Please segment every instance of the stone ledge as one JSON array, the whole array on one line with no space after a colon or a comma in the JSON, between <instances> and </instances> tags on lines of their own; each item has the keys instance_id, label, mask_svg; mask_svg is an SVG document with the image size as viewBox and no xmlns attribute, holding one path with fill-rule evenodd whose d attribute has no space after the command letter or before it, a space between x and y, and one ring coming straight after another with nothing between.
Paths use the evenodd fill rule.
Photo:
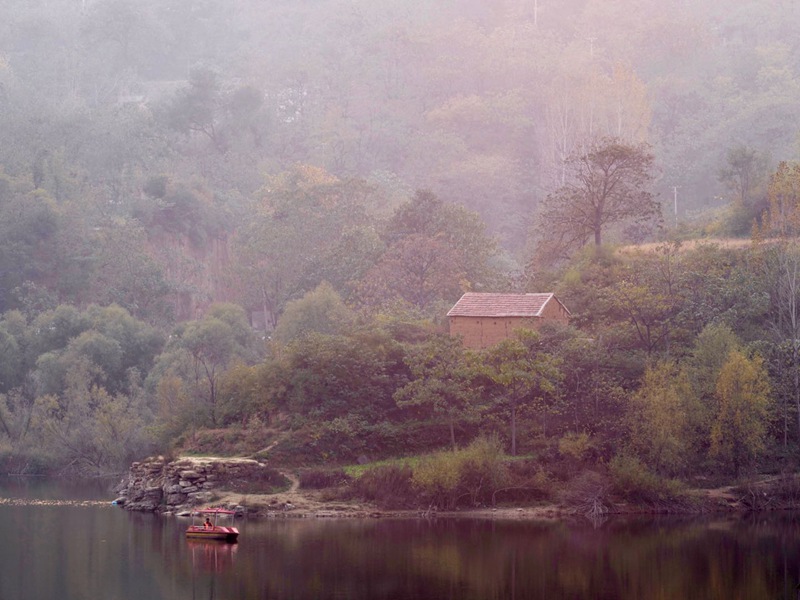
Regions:
<instances>
[{"instance_id":1,"label":"stone ledge","mask_svg":"<svg viewBox=\"0 0 800 600\"><path fill-rule=\"evenodd\" d=\"M126 510L152 512L175 512L176 510L187 509L209 502L218 482L231 475L246 479L266 466L262 463L253 459L201 457L197 458L182 458L172 461L159 456L132 463L128 474L116 488L120 495L119 502Z\"/></svg>"}]
</instances>

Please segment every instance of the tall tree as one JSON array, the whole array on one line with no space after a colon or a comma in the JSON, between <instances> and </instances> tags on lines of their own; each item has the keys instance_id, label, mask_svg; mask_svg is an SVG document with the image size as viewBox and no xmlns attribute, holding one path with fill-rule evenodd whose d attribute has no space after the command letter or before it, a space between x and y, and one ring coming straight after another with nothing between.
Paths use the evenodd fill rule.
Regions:
<instances>
[{"instance_id":1,"label":"tall tree","mask_svg":"<svg viewBox=\"0 0 800 600\"><path fill-rule=\"evenodd\" d=\"M442 300L452 302L466 289L481 289L498 283L502 276L490 268L490 262L497 254L496 242L486 234L484 225L477 214L455 205L444 202L428 190L419 190L410 200L399 207L390 219L384 235L387 247L385 253L363 277L359 288L360 298L364 303L376 305L392 303L400 299L417 308L426 309Z\"/></svg>"},{"instance_id":2,"label":"tall tree","mask_svg":"<svg viewBox=\"0 0 800 600\"><path fill-rule=\"evenodd\" d=\"M546 198L539 216L537 228L542 240L540 247L547 255L558 257L568 254L593 239L595 247L602 244L604 234L611 225L624 222L648 222L659 215L659 206L650 188L654 178L654 157L646 144L630 144L614 138L604 138L593 143L586 152L573 155L567 160L568 170L567 182Z\"/></svg>"},{"instance_id":3,"label":"tall tree","mask_svg":"<svg viewBox=\"0 0 800 600\"><path fill-rule=\"evenodd\" d=\"M147 233L134 219L121 222L112 222L91 232L92 247L84 250L92 253L87 257L78 257L87 261L92 267L89 284L82 292L86 299L103 305L115 303L126 309L134 317L160 323L169 323L172 318L172 307L167 301L172 286L165 280L163 268L148 254Z\"/></svg>"},{"instance_id":4,"label":"tall tree","mask_svg":"<svg viewBox=\"0 0 800 600\"><path fill-rule=\"evenodd\" d=\"M770 300L769 316L773 332L779 343L787 352L785 370L791 379L787 394L783 394L784 442L788 441L788 403L793 403L797 421L797 435L800 440L800 346L797 341L800 337L800 247L797 237L800 232L800 163L781 162L770 180L768 188L769 208L762 230L765 235L776 238L772 244L756 243L754 247L759 276L766 276L765 282ZM781 385L779 392L787 388Z\"/></svg>"},{"instance_id":5,"label":"tall tree","mask_svg":"<svg viewBox=\"0 0 800 600\"><path fill-rule=\"evenodd\" d=\"M742 468L748 466L764 451L770 413L770 387L767 372L760 357L749 358L740 352L734 351L729 354L727 362L721 369L716 388L716 394L719 404L719 411L711 429L711 454L721 460L738 477Z\"/></svg>"},{"instance_id":6,"label":"tall tree","mask_svg":"<svg viewBox=\"0 0 800 600\"><path fill-rule=\"evenodd\" d=\"M327 279L324 266L335 267L329 257L341 250L341 243L346 231L350 228L362 225L368 220L364 204L370 189L360 181L342 181L321 169L300 165L290 171L270 178L262 191L262 198L247 224L239 230L233 244L237 259L243 297L241 301L251 309L261 308L267 329L274 329L288 301L298 298ZM334 273L334 281L343 279Z\"/></svg>"},{"instance_id":7,"label":"tall tree","mask_svg":"<svg viewBox=\"0 0 800 600\"><path fill-rule=\"evenodd\" d=\"M221 303L212 306L202 319L179 326L171 336L171 340L164 352L160 355L149 378L157 387L159 379L177 378L168 386L157 391L173 399L178 398L184 393L184 386L188 387L191 396L201 401L193 408L213 425L218 425L218 388L220 378L225 370L236 360L244 362L253 360L255 356L252 335L244 310L239 306Z\"/></svg>"},{"instance_id":8,"label":"tall tree","mask_svg":"<svg viewBox=\"0 0 800 600\"><path fill-rule=\"evenodd\" d=\"M719 178L732 195L733 200L745 206L751 199L752 195L764 179L767 163L766 158L754 149L740 145L728 151L726 166L719 171Z\"/></svg>"},{"instance_id":9,"label":"tall tree","mask_svg":"<svg viewBox=\"0 0 800 600\"><path fill-rule=\"evenodd\" d=\"M26 193L13 190L11 180L3 180L0 189L0 311L15 308L13 294L15 288L22 286L27 280L40 281L52 273L58 257L57 234L59 228L60 210L52 198L44 190L34 190Z\"/></svg>"},{"instance_id":10,"label":"tall tree","mask_svg":"<svg viewBox=\"0 0 800 600\"><path fill-rule=\"evenodd\" d=\"M330 284L323 282L312 291L305 294L302 298L289 302L275 329L274 338L285 343L311 333L332 334L340 333L354 322L354 316Z\"/></svg>"},{"instance_id":11,"label":"tall tree","mask_svg":"<svg viewBox=\"0 0 800 600\"><path fill-rule=\"evenodd\" d=\"M447 335L439 335L410 351L405 361L411 372L412 380L393 395L399 406L419 406L427 408L436 415L444 417L448 425L451 446L456 449L455 426L458 421L467 418L473 410L478 391L474 383L477 373L473 365L474 355L464 348L461 339Z\"/></svg>"},{"instance_id":12,"label":"tall tree","mask_svg":"<svg viewBox=\"0 0 800 600\"><path fill-rule=\"evenodd\" d=\"M404 238L391 246L378 263L367 271L358 290L360 301L366 304L377 305L386 305L402 300L414 307L422 310L430 308L437 300L454 300L460 296L465 275L458 267L457 256L444 240L420 235L413 235Z\"/></svg>"},{"instance_id":13,"label":"tall tree","mask_svg":"<svg viewBox=\"0 0 800 600\"><path fill-rule=\"evenodd\" d=\"M393 393L407 381L408 370L403 362L404 350L390 335L374 326L367 331L355 332L348 335L328 335L313 332L293 340L283 348L276 360L268 360L258 368L262 377L261 389L268 390L252 404L264 406L270 405L289 414L294 425L302 425L311 421L316 432L318 424L344 419L372 425L393 420L402 412L393 399Z\"/></svg>"},{"instance_id":14,"label":"tall tree","mask_svg":"<svg viewBox=\"0 0 800 600\"><path fill-rule=\"evenodd\" d=\"M539 347L539 337L536 332L527 330L518 330L514 338L505 340L485 352L483 365L485 372L492 384L495 405L509 413L511 440L511 454L516 457L517 447L517 425L518 411L525 406L531 406L537 397L553 394L561 377L558 359L542 351Z\"/></svg>"},{"instance_id":15,"label":"tall tree","mask_svg":"<svg viewBox=\"0 0 800 600\"><path fill-rule=\"evenodd\" d=\"M726 165L719 171L718 180L725 186L730 202L727 228L730 233L736 235L746 234L751 231L754 220L759 220L767 207L763 186L766 180L767 170L767 156L742 144L728 151Z\"/></svg>"},{"instance_id":16,"label":"tall tree","mask_svg":"<svg viewBox=\"0 0 800 600\"><path fill-rule=\"evenodd\" d=\"M416 235L437 239L453 250L457 270L463 271L468 280L477 285L486 284L493 272L489 267L489 263L498 253L496 242L486 231L486 225L478 214L452 203L445 202L429 190L417 190L409 201L398 207L389 222L386 235L389 244L407 237Z\"/></svg>"},{"instance_id":17,"label":"tall tree","mask_svg":"<svg viewBox=\"0 0 800 600\"><path fill-rule=\"evenodd\" d=\"M670 475L680 471L686 464L692 449L690 437L691 430L690 418L695 412L687 406L692 397L688 379L685 373L678 370L675 364L663 361L647 369L640 389L632 396L628 414L631 440L632 445L638 456L658 472Z\"/></svg>"}]
</instances>

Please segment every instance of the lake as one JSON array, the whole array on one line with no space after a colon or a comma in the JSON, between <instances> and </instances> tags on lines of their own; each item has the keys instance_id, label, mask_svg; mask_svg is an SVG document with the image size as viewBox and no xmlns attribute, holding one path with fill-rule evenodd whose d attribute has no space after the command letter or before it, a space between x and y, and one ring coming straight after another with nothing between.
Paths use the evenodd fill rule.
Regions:
<instances>
[{"instance_id":1,"label":"lake","mask_svg":"<svg viewBox=\"0 0 800 600\"><path fill-rule=\"evenodd\" d=\"M132 513L111 506L108 485L97 482L75 485L32 479L0 480L0 600L84 600L403 599L682 599L797 599L800 576L800 514L786 513L740 518L718 516L699 518L613 518L601 524L472 520L349 520L293 519L238 520L241 536L239 544L188 542L183 535L188 520Z\"/></svg>"}]
</instances>

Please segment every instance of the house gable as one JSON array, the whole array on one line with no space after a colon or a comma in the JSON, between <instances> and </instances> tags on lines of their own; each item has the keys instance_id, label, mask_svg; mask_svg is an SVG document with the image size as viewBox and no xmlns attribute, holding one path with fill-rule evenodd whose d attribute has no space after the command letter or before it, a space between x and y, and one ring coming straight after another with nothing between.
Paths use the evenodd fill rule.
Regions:
<instances>
[{"instance_id":1,"label":"house gable","mask_svg":"<svg viewBox=\"0 0 800 600\"><path fill-rule=\"evenodd\" d=\"M447 314L450 327L450 334L462 336L466 347L477 349L486 348L512 336L515 329L522 328L537 329L545 322L556 322L569 323L570 312L552 293L512 294L486 293L465 293Z\"/></svg>"}]
</instances>

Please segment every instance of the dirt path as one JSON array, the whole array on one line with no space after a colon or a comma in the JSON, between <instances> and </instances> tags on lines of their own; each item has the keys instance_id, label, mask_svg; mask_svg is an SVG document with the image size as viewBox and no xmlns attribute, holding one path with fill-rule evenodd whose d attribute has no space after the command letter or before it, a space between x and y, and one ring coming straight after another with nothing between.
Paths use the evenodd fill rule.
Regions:
<instances>
[{"instance_id":1,"label":"dirt path","mask_svg":"<svg viewBox=\"0 0 800 600\"><path fill-rule=\"evenodd\" d=\"M294 493L298 491L300 484L299 478L292 473L285 471L280 471L281 475L282 475L291 482L291 486L287 493Z\"/></svg>"},{"instance_id":2,"label":"dirt path","mask_svg":"<svg viewBox=\"0 0 800 600\"><path fill-rule=\"evenodd\" d=\"M752 246L752 240L748 238L699 238L701 239L688 240L681 243L681 250L686 251L695 249L699 246L706 245L714 245L726 249L733 249L746 248ZM641 244L624 246L617 249L617 253L626 254L638 252L653 252L664 246L664 242L653 242Z\"/></svg>"},{"instance_id":3,"label":"dirt path","mask_svg":"<svg viewBox=\"0 0 800 600\"><path fill-rule=\"evenodd\" d=\"M249 514L261 516L275 516L298 517L312 516L321 517L355 517L368 516L376 510L362 504L323 499L318 492L301 492L298 488L299 482L295 477L291 487L288 491L271 494L245 494L221 491L218 501L223 504L244 506Z\"/></svg>"}]
</instances>

